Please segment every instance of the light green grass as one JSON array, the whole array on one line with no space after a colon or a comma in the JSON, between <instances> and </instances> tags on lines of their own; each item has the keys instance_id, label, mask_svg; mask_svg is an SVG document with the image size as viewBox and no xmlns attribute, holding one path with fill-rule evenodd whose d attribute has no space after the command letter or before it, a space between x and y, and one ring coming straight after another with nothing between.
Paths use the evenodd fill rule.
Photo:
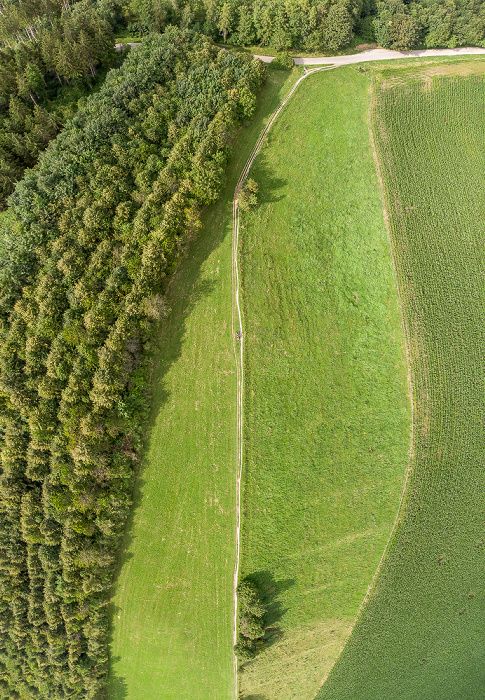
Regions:
<instances>
[{"instance_id":1,"label":"light green grass","mask_svg":"<svg viewBox=\"0 0 485 700\"><path fill-rule=\"evenodd\" d=\"M278 627L283 636L246 667L240 678L244 697L262 700L312 698L335 657L370 583L389 536L397 511L407 466L410 437L410 409L401 318L378 182L368 133L369 80L348 67L312 75L298 88L269 135L269 142L255 163L251 176L260 183L261 201L258 209L244 219L241 231L245 322L246 372L243 550L242 573L257 580L269 605L268 625Z\"/></svg>"},{"instance_id":2,"label":"light green grass","mask_svg":"<svg viewBox=\"0 0 485 700\"><path fill-rule=\"evenodd\" d=\"M140 43L142 42L144 37L142 37L135 35L131 35L127 33L126 35L118 35L115 39L115 43L125 44L134 43Z\"/></svg>"},{"instance_id":3,"label":"light green grass","mask_svg":"<svg viewBox=\"0 0 485 700\"><path fill-rule=\"evenodd\" d=\"M202 231L190 248L187 259L182 262L170 288L169 303L173 310L162 326L158 349L155 355L153 410L146 455L140 470L134 512L122 558L123 565L115 588L112 610L111 669L109 687L109 699L150 700L221 700L232 698L234 690L232 642L233 578L235 558L235 402L236 394L231 317L231 228L232 194L241 169L267 117L299 75L296 70L292 74L272 72L259 98L259 107L251 125L242 129L236 142L227 185L220 203L204 212Z\"/></svg>"},{"instance_id":4,"label":"light green grass","mask_svg":"<svg viewBox=\"0 0 485 700\"><path fill-rule=\"evenodd\" d=\"M485 583L485 434L484 430L485 362L485 299L484 295L485 261L483 236L485 155L485 82L483 76L466 77L420 76L389 71L376 87L374 128L380 156L409 334L415 392L415 453L413 477L409 486L405 513L374 595L341 658L318 697L327 700L477 700L485 697L484 655Z\"/></svg>"}]
</instances>

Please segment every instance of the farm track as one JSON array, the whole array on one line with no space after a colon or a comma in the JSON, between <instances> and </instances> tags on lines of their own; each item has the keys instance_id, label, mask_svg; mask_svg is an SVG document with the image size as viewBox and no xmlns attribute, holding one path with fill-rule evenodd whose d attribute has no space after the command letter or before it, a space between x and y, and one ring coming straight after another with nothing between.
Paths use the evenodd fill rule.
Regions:
<instances>
[{"instance_id":1,"label":"farm track","mask_svg":"<svg viewBox=\"0 0 485 700\"><path fill-rule=\"evenodd\" d=\"M485 48L477 47L461 47L453 49L432 49L409 51L396 51L378 48L365 51L357 54L323 57L293 58L295 65L312 66L326 64L333 64L333 67L356 64L365 62L376 61L382 61L412 58L443 57L456 57L474 55L485 55ZM264 62L270 63L274 57L261 55L254 55Z\"/></svg>"}]
</instances>

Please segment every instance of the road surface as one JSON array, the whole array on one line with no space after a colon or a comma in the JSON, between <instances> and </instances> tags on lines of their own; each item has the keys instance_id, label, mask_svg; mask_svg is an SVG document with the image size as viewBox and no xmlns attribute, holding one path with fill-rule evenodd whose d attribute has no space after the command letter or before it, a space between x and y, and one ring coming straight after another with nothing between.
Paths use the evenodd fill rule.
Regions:
<instances>
[{"instance_id":1,"label":"road surface","mask_svg":"<svg viewBox=\"0 0 485 700\"><path fill-rule=\"evenodd\" d=\"M405 51L395 51L383 49L372 49L356 54L337 56L298 58L293 58L295 65L319 65L330 64L336 66L353 64L371 61L389 60L403 58L417 58L439 56L459 56L468 55L485 54L485 48L473 47L461 47L453 49L436 49ZM254 55L265 63L269 63L275 58L270 56Z\"/></svg>"}]
</instances>

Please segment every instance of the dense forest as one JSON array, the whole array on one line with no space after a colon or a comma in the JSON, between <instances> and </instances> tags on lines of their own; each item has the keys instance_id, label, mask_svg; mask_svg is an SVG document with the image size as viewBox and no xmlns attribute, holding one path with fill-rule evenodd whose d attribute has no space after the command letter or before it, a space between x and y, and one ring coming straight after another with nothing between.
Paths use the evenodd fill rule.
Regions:
<instances>
[{"instance_id":1,"label":"dense forest","mask_svg":"<svg viewBox=\"0 0 485 700\"><path fill-rule=\"evenodd\" d=\"M218 49L207 37L173 28L130 54L119 69L110 71L103 86L40 156L37 168L28 170L10 198L10 208L1 218L0 257L0 698L103 698L107 671L108 602L117 549L131 503L134 468L137 462L146 411L147 356L145 352L158 320L163 316L165 283L189 236L197 230L199 209L217 198L235 129L253 113L257 91L265 76L264 63Z\"/></svg>"},{"instance_id":2,"label":"dense forest","mask_svg":"<svg viewBox=\"0 0 485 700\"><path fill-rule=\"evenodd\" d=\"M115 63L114 36L111 26L87 0L77 3L71 7L47 0L47 5L29 3L0 5L0 210L5 207L7 198L27 167L32 167L37 161L38 155L59 132L66 117L76 110L77 99L91 88L96 79L98 66L109 67ZM66 110L66 95L72 97L74 110ZM66 90L66 86L74 86L77 90Z\"/></svg>"},{"instance_id":3,"label":"dense forest","mask_svg":"<svg viewBox=\"0 0 485 700\"><path fill-rule=\"evenodd\" d=\"M255 45L267 46L277 50L294 48L312 52L337 50L347 46L354 40L368 42L376 41L381 46L394 49L408 49L420 46L428 48L483 45L485 38L485 0L346 0L250 0L218 2L214 0L131 0L130 8L131 16L125 12L125 17L131 29L143 33L149 31L162 31L168 23L194 28L214 38L245 46ZM110 0L99 0L104 3Z\"/></svg>"},{"instance_id":4,"label":"dense forest","mask_svg":"<svg viewBox=\"0 0 485 700\"><path fill-rule=\"evenodd\" d=\"M84 0L72 3L67 0L0 0L0 210L6 206L6 200L25 170L36 163L39 154L59 132L71 111L63 109L64 98L62 93L66 85L83 88L71 97L78 97L93 86L99 67L106 69L116 63L114 47L115 33L128 31L141 37L174 26L201 32L214 39L240 46L258 45L276 50L297 49L313 52L334 52L358 41L371 42L393 49L448 47L485 44L485 0L306 0L246 0L242 2L210 0L132 0L124 5L118 0ZM73 107L78 100L70 99Z\"/></svg>"}]
</instances>

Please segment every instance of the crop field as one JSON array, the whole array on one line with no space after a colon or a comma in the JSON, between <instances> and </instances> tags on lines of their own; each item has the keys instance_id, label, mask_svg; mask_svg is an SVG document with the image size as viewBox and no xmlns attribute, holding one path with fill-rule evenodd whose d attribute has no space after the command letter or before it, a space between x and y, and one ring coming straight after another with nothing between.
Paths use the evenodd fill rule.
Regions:
<instances>
[{"instance_id":1,"label":"crop field","mask_svg":"<svg viewBox=\"0 0 485 700\"><path fill-rule=\"evenodd\" d=\"M138 480L133 520L126 540L112 608L112 633L109 696L111 700L164 700L186 698L193 700L222 700L234 697L233 638L233 578L235 554L235 367L231 326L231 224L232 196L239 173L264 122L299 75L295 71L291 74L272 71L260 97L258 110L251 124L240 132L228 173L227 186L219 203L206 210L201 231L179 269L170 290L171 313L163 323L159 344L154 350L154 389L152 419L148 432L146 454Z\"/></svg>"},{"instance_id":2,"label":"crop field","mask_svg":"<svg viewBox=\"0 0 485 700\"><path fill-rule=\"evenodd\" d=\"M385 548L397 512L409 459L410 433L410 405L401 314L369 134L368 112L370 96L370 80L349 67L315 74L304 82L278 119L250 175L260 184L260 205L243 219L240 235L245 326L245 447L242 575L251 576L261 588L269 613L267 621L269 644L255 660L246 664L240 678L242 697L262 700L313 699L349 630Z\"/></svg>"},{"instance_id":3,"label":"crop field","mask_svg":"<svg viewBox=\"0 0 485 700\"><path fill-rule=\"evenodd\" d=\"M342 656L317 697L321 700L474 700L485 697L484 655L485 583L485 301L484 290L485 268L484 228L485 214L485 80L483 75L414 74L390 70L374 84L373 131L379 157L408 334L414 390L414 461L403 517L374 592Z\"/></svg>"}]
</instances>

